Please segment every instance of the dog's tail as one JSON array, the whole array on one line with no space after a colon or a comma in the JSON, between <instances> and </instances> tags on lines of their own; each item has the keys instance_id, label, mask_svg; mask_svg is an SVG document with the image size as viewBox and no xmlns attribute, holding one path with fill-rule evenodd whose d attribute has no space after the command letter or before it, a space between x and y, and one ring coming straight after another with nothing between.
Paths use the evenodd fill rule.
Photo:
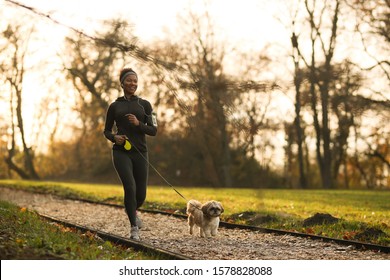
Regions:
<instances>
[{"instance_id":1,"label":"dog's tail","mask_svg":"<svg viewBox=\"0 0 390 280\"><path fill-rule=\"evenodd\" d=\"M197 210L201 209L202 204L198 201L194 200L189 200L187 204L187 208L186 213L189 214L193 214L195 210Z\"/></svg>"}]
</instances>

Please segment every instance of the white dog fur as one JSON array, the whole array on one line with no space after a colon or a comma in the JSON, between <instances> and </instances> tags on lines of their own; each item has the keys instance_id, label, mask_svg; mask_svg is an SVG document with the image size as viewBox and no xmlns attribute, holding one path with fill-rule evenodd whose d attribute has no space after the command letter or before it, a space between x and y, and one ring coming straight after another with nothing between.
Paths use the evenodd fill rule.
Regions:
<instances>
[{"instance_id":1,"label":"white dog fur","mask_svg":"<svg viewBox=\"0 0 390 280\"><path fill-rule=\"evenodd\" d=\"M194 232L193 228L195 225L199 228L199 232L201 237L207 237L216 236L219 225L220 219L220 215L225 211L221 203L217 201L209 201L203 204L196 200L190 200L187 204L188 224L190 228L190 232L191 236Z\"/></svg>"}]
</instances>

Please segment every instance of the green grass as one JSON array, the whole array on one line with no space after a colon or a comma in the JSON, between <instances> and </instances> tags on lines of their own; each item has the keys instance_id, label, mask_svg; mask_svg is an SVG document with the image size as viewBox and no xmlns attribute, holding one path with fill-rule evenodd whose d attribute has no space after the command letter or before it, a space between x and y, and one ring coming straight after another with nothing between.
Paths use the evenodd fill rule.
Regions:
<instances>
[{"instance_id":1,"label":"green grass","mask_svg":"<svg viewBox=\"0 0 390 280\"><path fill-rule=\"evenodd\" d=\"M221 201L225 209L222 219L226 221L257 225L263 227L289 230L326 236L343 239L350 239L390 246L390 192L386 191L356 190L294 190L272 189L259 190L251 189L220 189L188 187L175 187L188 199L196 199L202 202L212 199ZM40 192L56 194L64 197L79 198L122 204L123 189L120 185L85 184L6 180L0 180L0 186L6 186L18 188L29 189ZM177 194L171 187L148 186L147 200L143 207L173 211L185 209L186 201ZM341 220L337 224L329 225L319 225L308 227L303 227L303 221L316 213L327 213ZM381 231L385 234L359 237L359 234L372 231L372 228Z\"/></svg>"},{"instance_id":2,"label":"green grass","mask_svg":"<svg viewBox=\"0 0 390 280\"><path fill-rule=\"evenodd\" d=\"M112 260L119 259L123 260L144 259L158 259L157 255L154 256L116 245L110 242L101 240L89 232L84 234L79 231L67 228L57 224L49 223L41 218L34 212L29 211L24 208L20 208L8 202L0 201L0 259L48 259L85 260Z\"/></svg>"}]
</instances>

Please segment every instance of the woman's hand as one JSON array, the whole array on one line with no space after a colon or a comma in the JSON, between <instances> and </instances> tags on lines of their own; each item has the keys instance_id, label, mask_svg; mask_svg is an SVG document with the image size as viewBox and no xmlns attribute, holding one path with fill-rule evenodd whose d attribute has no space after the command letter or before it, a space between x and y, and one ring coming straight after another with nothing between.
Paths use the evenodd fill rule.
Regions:
<instances>
[{"instance_id":1,"label":"woman's hand","mask_svg":"<svg viewBox=\"0 0 390 280\"><path fill-rule=\"evenodd\" d=\"M116 135L114 136L115 142L117 145L123 145L127 137L124 135Z\"/></svg>"},{"instance_id":2,"label":"woman's hand","mask_svg":"<svg viewBox=\"0 0 390 280\"><path fill-rule=\"evenodd\" d=\"M125 116L127 117L131 124L136 125L134 126L139 126L139 121L135 115L131 114L126 114Z\"/></svg>"}]
</instances>

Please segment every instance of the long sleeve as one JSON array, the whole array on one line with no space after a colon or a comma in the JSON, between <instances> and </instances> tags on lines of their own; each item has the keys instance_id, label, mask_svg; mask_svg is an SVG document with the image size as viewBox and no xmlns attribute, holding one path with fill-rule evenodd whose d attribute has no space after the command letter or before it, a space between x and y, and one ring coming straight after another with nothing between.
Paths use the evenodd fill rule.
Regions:
<instances>
[{"instance_id":1,"label":"long sleeve","mask_svg":"<svg viewBox=\"0 0 390 280\"><path fill-rule=\"evenodd\" d=\"M106 138L112 142L115 143L114 133L113 135L112 130L114 123L115 119L114 112L112 104L111 104L108 109L106 114L106 118L105 123L104 132L103 132Z\"/></svg>"},{"instance_id":2,"label":"long sleeve","mask_svg":"<svg viewBox=\"0 0 390 280\"><path fill-rule=\"evenodd\" d=\"M145 107L144 105L145 113L146 113L144 122L140 122L140 130L144 133L150 136L155 136L157 133L157 124L156 126L153 122L153 116L152 118L153 111L150 103L149 102L145 102Z\"/></svg>"},{"instance_id":3,"label":"long sleeve","mask_svg":"<svg viewBox=\"0 0 390 280\"><path fill-rule=\"evenodd\" d=\"M107 110L104 131L104 136L114 144L112 148L115 150L119 150L124 149L122 145L116 145L114 135L125 135L133 146L137 149L131 151L147 152L146 135L155 136L157 132L157 125L153 125L152 112L152 107L148 101L135 97L128 100L123 97L121 97L111 103ZM132 114L136 116L139 121L139 126L130 123L127 116L128 114Z\"/></svg>"}]
</instances>

